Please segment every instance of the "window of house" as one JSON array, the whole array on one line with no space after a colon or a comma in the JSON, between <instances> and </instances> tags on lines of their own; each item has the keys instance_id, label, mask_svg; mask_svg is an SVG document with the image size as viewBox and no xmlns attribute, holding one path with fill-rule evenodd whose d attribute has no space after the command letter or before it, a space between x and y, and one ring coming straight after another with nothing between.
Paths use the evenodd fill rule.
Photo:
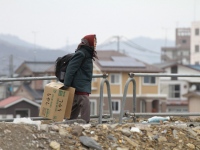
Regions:
<instances>
[{"instance_id":1,"label":"window of house","mask_svg":"<svg viewBox=\"0 0 200 150\"><path fill-rule=\"evenodd\" d=\"M180 112L178 113L183 112L188 112L188 109L186 108L168 108L168 112Z\"/></svg>"},{"instance_id":2,"label":"window of house","mask_svg":"<svg viewBox=\"0 0 200 150\"><path fill-rule=\"evenodd\" d=\"M195 31L195 35L199 35L199 28L196 28Z\"/></svg>"},{"instance_id":3,"label":"window of house","mask_svg":"<svg viewBox=\"0 0 200 150\"><path fill-rule=\"evenodd\" d=\"M199 45L195 45L195 52L199 52Z\"/></svg>"},{"instance_id":4,"label":"window of house","mask_svg":"<svg viewBox=\"0 0 200 150\"><path fill-rule=\"evenodd\" d=\"M120 106L121 108L120 104L120 100L112 100L112 109L113 113L120 113Z\"/></svg>"},{"instance_id":5,"label":"window of house","mask_svg":"<svg viewBox=\"0 0 200 150\"><path fill-rule=\"evenodd\" d=\"M92 78L92 82L96 82L97 80L97 78Z\"/></svg>"},{"instance_id":6,"label":"window of house","mask_svg":"<svg viewBox=\"0 0 200 150\"><path fill-rule=\"evenodd\" d=\"M171 73L173 74L177 74L178 72L178 67L176 66L172 66L171 69ZM177 80L177 77L171 77L171 80Z\"/></svg>"},{"instance_id":7,"label":"window of house","mask_svg":"<svg viewBox=\"0 0 200 150\"><path fill-rule=\"evenodd\" d=\"M111 74L110 77L110 83L113 84L120 84L120 74Z\"/></svg>"},{"instance_id":8,"label":"window of house","mask_svg":"<svg viewBox=\"0 0 200 150\"><path fill-rule=\"evenodd\" d=\"M156 78L155 77L147 76L143 78L143 80L144 78L143 83L148 84L155 84L156 82Z\"/></svg>"},{"instance_id":9,"label":"window of house","mask_svg":"<svg viewBox=\"0 0 200 150\"><path fill-rule=\"evenodd\" d=\"M140 112L146 112L146 104L145 100L141 100L140 103Z\"/></svg>"},{"instance_id":10,"label":"window of house","mask_svg":"<svg viewBox=\"0 0 200 150\"><path fill-rule=\"evenodd\" d=\"M183 38L182 43L186 43L186 40L184 39Z\"/></svg>"},{"instance_id":11,"label":"window of house","mask_svg":"<svg viewBox=\"0 0 200 150\"><path fill-rule=\"evenodd\" d=\"M180 98L180 85L169 85L169 97L172 98Z\"/></svg>"},{"instance_id":12,"label":"window of house","mask_svg":"<svg viewBox=\"0 0 200 150\"><path fill-rule=\"evenodd\" d=\"M97 101L95 100L90 100L90 115L96 115L97 113Z\"/></svg>"}]
</instances>

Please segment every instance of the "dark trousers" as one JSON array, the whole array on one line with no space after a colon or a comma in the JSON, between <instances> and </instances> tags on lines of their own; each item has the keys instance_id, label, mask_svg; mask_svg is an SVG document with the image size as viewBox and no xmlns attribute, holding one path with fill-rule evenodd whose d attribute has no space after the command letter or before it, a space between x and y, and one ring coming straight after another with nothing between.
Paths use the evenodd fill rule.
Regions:
<instances>
[{"instance_id":1,"label":"dark trousers","mask_svg":"<svg viewBox=\"0 0 200 150\"><path fill-rule=\"evenodd\" d=\"M72 108L70 119L77 119L80 112L81 114L81 119L85 120L87 124L88 122L89 124L90 118L90 105L89 96L87 95L79 95L75 94L73 103Z\"/></svg>"}]
</instances>

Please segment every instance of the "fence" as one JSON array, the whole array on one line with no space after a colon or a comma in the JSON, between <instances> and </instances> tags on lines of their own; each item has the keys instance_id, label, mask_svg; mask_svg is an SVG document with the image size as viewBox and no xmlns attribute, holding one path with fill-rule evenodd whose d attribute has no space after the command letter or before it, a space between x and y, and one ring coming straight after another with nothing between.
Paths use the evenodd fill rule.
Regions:
<instances>
[{"instance_id":1,"label":"fence","mask_svg":"<svg viewBox=\"0 0 200 150\"><path fill-rule=\"evenodd\" d=\"M106 79L108 76L108 74L96 74L95 76L94 74L92 78L102 78L100 86L100 99L99 112L99 116L91 116L91 118L98 117L99 117L99 123L103 123L102 122L103 113L102 115L103 100L103 93L104 83L106 83L108 96L110 116L109 117L113 118L111 103L111 98L110 85L107 79ZM27 77L11 78L0 78L0 82L9 82L20 81L24 81L41 80L54 80L58 79L54 76L50 76L46 77ZM31 117L32 120L46 120L45 118L39 117ZM0 121L13 121L13 119L0 119Z\"/></svg>"},{"instance_id":2,"label":"fence","mask_svg":"<svg viewBox=\"0 0 200 150\"><path fill-rule=\"evenodd\" d=\"M200 77L200 75L192 74L152 74L144 73L146 74L138 73L129 73L129 77L126 82L124 89L123 97L122 102L122 106L120 111L119 122L121 125L124 113L124 109L126 100L127 90L128 92L128 87L131 81L133 84L133 113L129 113L133 116L135 123L136 119L135 121L136 116L150 116L154 115L165 116L200 116L200 113L136 113L136 83L134 78L135 76L142 77L150 76L151 77ZM107 81L108 74L101 74L97 75L93 75L93 78L102 78L100 86L100 96L99 94L100 99L99 112L99 116L91 116L91 118L98 117L99 117L98 123L99 122L101 125L103 114L102 115L103 108L103 92L104 84L106 84L107 90L108 100L110 116L109 117L113 118L112 109L112 104L110 86L108 79ZM56 77L54 76L49 76L47 77L31 77L11 78L0 78L0 82L5 82L22 81L41 80L56 80ZM33 117L30 119L37 120L41 120L46 118L37 117ZM0 121L11 121L14 119L1 119Z\"/></svg>"}]
</instances>

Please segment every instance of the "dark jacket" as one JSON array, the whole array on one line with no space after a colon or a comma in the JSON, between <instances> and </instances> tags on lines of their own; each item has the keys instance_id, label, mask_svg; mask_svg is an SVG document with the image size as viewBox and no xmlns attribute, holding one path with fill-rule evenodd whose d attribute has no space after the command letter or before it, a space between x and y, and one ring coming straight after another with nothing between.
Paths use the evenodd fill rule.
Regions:
<instances>
[{"instance_id":1,"label":"dark jacket","mask_svg":"<svg viewBox=\"0 0 200 150\"><path fill-rule=\"evenodd\" d=\"M92 53L93 52L92 48L91 48L87 46L82 46L74 55L70 61L66 70L65 78L64 81L64 85L70 87L68 86L73 87L79 92L84 92L91 93L91 86L93 70Z\"/></svg>"}]
</instances>

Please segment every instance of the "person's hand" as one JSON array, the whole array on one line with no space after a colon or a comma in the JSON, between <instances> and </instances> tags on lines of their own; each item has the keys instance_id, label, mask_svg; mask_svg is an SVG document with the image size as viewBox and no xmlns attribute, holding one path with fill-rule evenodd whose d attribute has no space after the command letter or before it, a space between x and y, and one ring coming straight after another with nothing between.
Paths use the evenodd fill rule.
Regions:
<instances>
[{"instance_id":1,"label":"person's hand","mask_svg":"<svg viewBox=\"0 0 200 150\"><path fill-rule=\"evenodd\" d=\"M63 90L67 90L69 87L64 85L62 88Z\"/></svg>"}]
</instances>

